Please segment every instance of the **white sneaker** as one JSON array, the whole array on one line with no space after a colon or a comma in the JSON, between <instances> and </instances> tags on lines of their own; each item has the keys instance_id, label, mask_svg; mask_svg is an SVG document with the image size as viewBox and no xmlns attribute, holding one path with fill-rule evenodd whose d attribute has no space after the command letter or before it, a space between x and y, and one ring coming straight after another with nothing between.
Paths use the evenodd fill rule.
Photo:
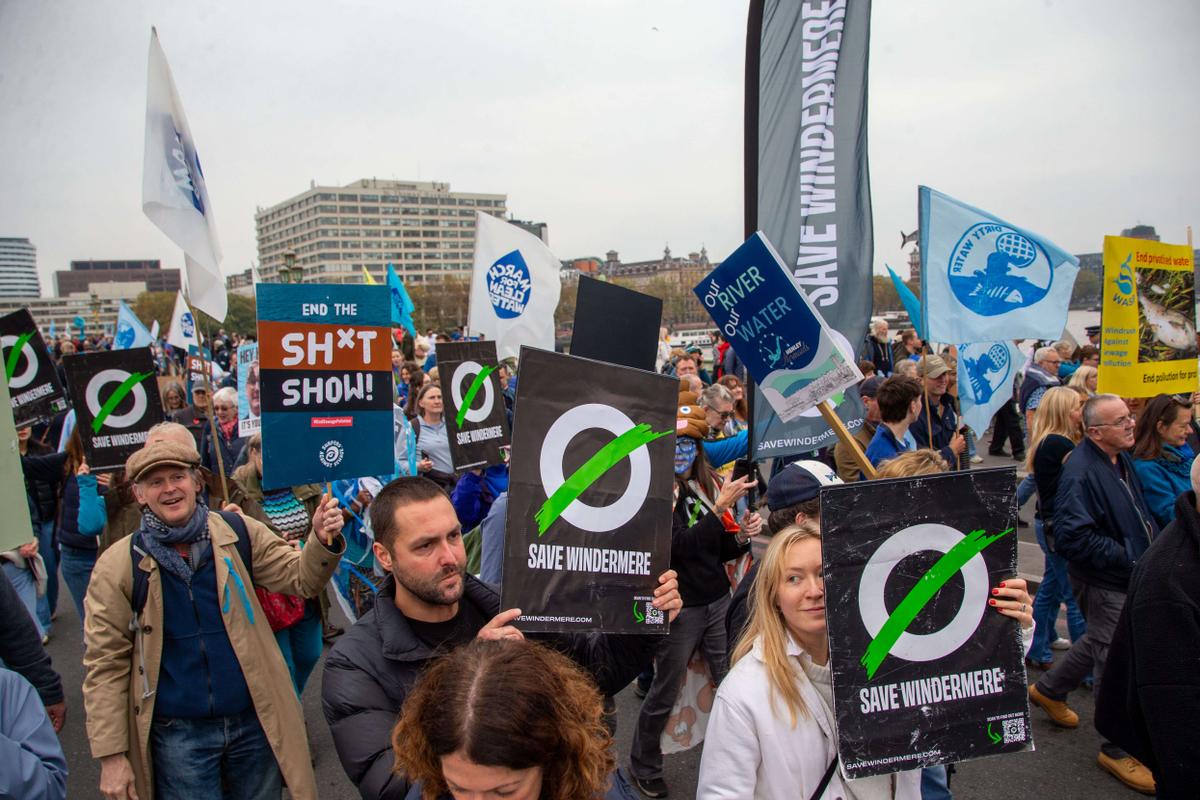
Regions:
<instances>
[{"instance_id":1,"label":"white sneaker","mask_svg":"<svg viewBox=\"0 0 1200 800\"><path fill-rule=\"evenodd\" d=\"M1058 637L1050 643L1050 647L1052 650L1065 651L1070 649L1072 645L1069 639Z\"/></svg>"},{"instance_id":2,"label":"white sneaker","mask_svg":"<svg viewBox=\"0 0 1200 800\"><path fill-rule=\"evenodd\" d=\"M970 458L971 463L976 464L980 464L984 462L984 458L976 454Z\"/></svg>"}]
</instances>

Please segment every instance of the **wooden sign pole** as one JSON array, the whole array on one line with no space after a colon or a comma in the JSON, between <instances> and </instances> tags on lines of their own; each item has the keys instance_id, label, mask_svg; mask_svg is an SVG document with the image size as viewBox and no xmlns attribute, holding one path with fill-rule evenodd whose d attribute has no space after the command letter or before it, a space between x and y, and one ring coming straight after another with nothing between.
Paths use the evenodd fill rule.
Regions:
<instances>
[{"instance_id":1,"label":"wooden sign pole","mask_svg":"<svg viewBox=\"0 0 1200 800\"><path fill-rule=\"evenodd\" d=\"M877 477L875 469L867 458L858 441L854 438L828 401L823 401L816 406L825 420L841 441L847 444L851 450L851 454L860 467L866 479L871 480Z\"/></svg>"}]
</instances>

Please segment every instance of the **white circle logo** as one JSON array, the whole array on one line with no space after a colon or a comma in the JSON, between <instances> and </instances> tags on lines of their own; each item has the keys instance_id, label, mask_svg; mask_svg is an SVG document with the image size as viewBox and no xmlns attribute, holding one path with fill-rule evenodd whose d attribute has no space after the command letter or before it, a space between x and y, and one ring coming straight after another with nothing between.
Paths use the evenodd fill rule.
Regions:
<instances>
[{"instance_id":1,"label":"white circle logo","mask_svg":"<svg viewBox=\"0 0 1200 800\"><path fill-rule=\"evenodd\" d=\"M564 484L563 461L568 444L580 432L594 428L604 429L619 437L635 427L635 423L624 413L609 405L592 403L575 407L559 417L546 433L540 457L540 478L548 498ZM605 506L591 506L576 498L563 511L560 516L580 529L595 532L611 531L623 525L635 516L642 506L649 492L651 475L651 465L648 451L644 445L629 453L630 470L629 483L623 493L615 502Z\"/></svg>"},{"instance_id":2,"label":"white circle logo","mask_svg":"<svg viewBox=\"0 0 1200 800\"><path fill-rule=\"evenodd\" d=\"M322 445L319 452L319 460L322 465L327 468L331 468L340 464L344 457L344 448L340 441L334 440L329 440Z\"/></svg>"},{"instance_id":3,"label":"white circle logo","mask_svg":"<svg viewBox=\"0 0 1200 800\"><path fill-rule=\"evenodd\" d=\"M20 389L32 382L36 376L37 370L37 357L31 342L27 340L23 346L21 352L26 361L25 369L19 374L14 374L9 383L9 389ZM0 345L4 348L12 348L18 340L18 336L4 335L0 340Z\"/></svg>"},{"instance_id":4,"label":"white circle logo","mask_svg":"<svg viewBox=\"0 0 1200 800\"><path fill-rule=\"evenodd\" d=\"M110 383L122 384L131 377L131 372L119 369L107 369L99 372L90 379L85 389L85 400L87 407L93 418L99 416L103 403L99 400L100 389ZM103 421L104 426L114 428L128 428L140 422L147 410L147 395L143 385L140 381L128 392L134 401L131 409L123 414L110 413Z\"/></svg>"},{"instance_id":5,"label":"white circle logo","mask_svg":"<svg viewBox=\"0 0 1200 800\"><path fill-rule=\"evenodd\" d=\"M878 548L864 568L859 584L859 610L866 628L872 638L877 636L889 617L884 598L884 588L893 569L905 557L929 550L946 553L965 538L961 532L947 525L926 523L905 528L893 535ZM988 594L988 571L982 555L976 554L961 569L964 581L964 595L960 609L950 623L939 631L929 634L902 633L888 654L910 661L922 662L936 660L956 651L973 635L985 611Z\"/></svg>"},{"instance_id":6,"label":"white circle logo","mask_svg":"<svg viewBox=\"0 0 1200 800\"><path fill-rule=\"evenodd\" d=\"M455 409L460 409L463 402L462 384L482 372L483 366L474 361L466 361L459 364L452 376L451 383L451 394ZM464 416L466 421L477 423L486 420L492 411L494 402L493 386L489 375L488 379L483 381L482 385L484 396L483 405L477 409L468 409Z\"/></svg>"}]
</instances>

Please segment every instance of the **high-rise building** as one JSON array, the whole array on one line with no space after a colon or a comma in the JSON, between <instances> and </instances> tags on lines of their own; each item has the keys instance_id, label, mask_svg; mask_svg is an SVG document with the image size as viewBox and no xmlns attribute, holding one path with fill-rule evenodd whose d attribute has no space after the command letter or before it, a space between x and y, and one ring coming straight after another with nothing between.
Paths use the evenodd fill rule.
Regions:
<instances>
[{"instance_id":1,"label":"high-rise building","mask_svg":"<svg viewBox=\"0 0 1200 800\"><path fill-rule=\"evenodd\" d=\"M310 189L271 207L258 209L255 216L260 279L274 282L287 254L294 254L294 266L303 270L304 280L327 283L362 283L364 266L376 280L383 280L387 263L392 263L407 283L440 282L445 275L468 275L472 267L476 211L485 212L504 219L506 212L506 194L452 192L448 183L370 179L359 180L342 187L310 185Z\"/></svg>"},{"instance_id":2,"label":"high-rise building","mask_svg":"<svg viewBox=\"0 0 1200 800\"><path fill-rule=\"evenodd\" d=\"M0 297L9 298L35 298L40 296L40 286L36 266L36 248L28 238L0 238Z\"/></svg>"},{"instance_id":3,"label":"high-rise building","mask_svg":"<svg viewBox=\"0 0 1200 800\"><path fill-rule=\"evenodd\" d=\"M158 292L177 292L181 287L181 276L178 268L162 269L159 260L71 260L69 270L55 271L56 294L62 298L76 293L89 292L95 284L108 283L144 283L143 291Z\"/></svg>"}]
</instances>

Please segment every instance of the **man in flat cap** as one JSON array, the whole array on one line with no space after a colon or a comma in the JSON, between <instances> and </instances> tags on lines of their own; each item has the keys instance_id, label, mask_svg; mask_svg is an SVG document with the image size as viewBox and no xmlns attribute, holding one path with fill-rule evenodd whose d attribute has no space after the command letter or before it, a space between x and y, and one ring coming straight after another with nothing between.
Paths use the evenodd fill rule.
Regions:
<instances>
[{"instance_id":1,"label":"man in flat cap","mask_svg":"<svg viewBox=\"0 0 1200 800\"><path fill-rule=\"evenodd\" d=\"M138 531L107 548L95 565L85 601L84 701L92 756L101 760L100 792L106 799L221 797L222 786L237 786L237 796L279 798L284 779L293 798L317 797L301 709L287 668L254 587L295 596L314 597L327 583L346 544L341 536L342 516L335 499L324 497L315 514L307 546L299 550L258 521L230 511L211 512L201 499L198 452L191 443L160 440L131 455L125 467L143 516Z\"/></svg>"}]
</instances>

